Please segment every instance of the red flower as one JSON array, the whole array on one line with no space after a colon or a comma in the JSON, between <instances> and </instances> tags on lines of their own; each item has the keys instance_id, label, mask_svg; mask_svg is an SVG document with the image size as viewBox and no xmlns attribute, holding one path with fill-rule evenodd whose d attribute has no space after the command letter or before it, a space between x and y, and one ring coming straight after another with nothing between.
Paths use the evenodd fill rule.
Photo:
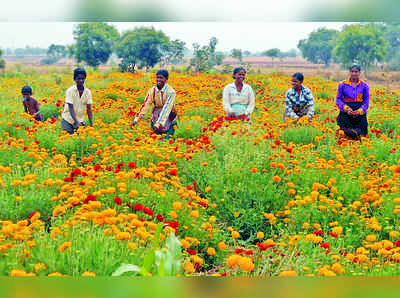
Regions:
<instances>
[{"instance_id":1,"label":"red flower","mask_svg":"<svg viewBox=\"0 0 400 298\"><path fill-rule=\"evenodd\" d=\"M323 231L321 230L317 231L313 231L312 234L320 236L323 236Z\"/></svg>"},{"instance_id":2,"label":"red flower","mask_svg":"<svg viewBox=\"0 0 400 298\"><path fill-rule=\"evenodd\" d=\"M82 174L81 170L78 168L77 168L72 171L70 176L72 177L76 177Z\"/></svg>"},{"instance_id":3,"label":"red flower","mask_svg":"<svg viewBox=\"0 0 400 298\"><path fill-rule=\"evenodd\" d=\"M157 214L156 217L157 220L161 222L164 220L164 219L163 215L159 214Z\"/></svg>"},{"instance_id":4,"label":"red flower","mask_svg":"<svg viewBox=\"0 0 400 298\"><path fill-rule=\"evenodd\" d=\"M66 177L65 179L64 177L64 182L73 182L74 180L74 178L72 177Z\"/></svg>"},{"instance_id":5,"label":"red flower","mask_svg":"<svg viewBox=\"0 0 400 298\"><path fill-rule=\"evenodd\" d=\"M330 247L329 243L322 243L321 242L320 247L325 249L329 249Z\"/></svg>"},{"instance_id":6,"label":"red flower","mask_svg":"<svg viewBox=\"0 0 400 298\"><path fill-rule=\"evenodd\" d=\"M396 240L398 241L393 242L396 247L400 247L400 240Z\"/></svg>"},{"instance_id":7,"label":"red flower","mask_svg":"<svg viewBox=\"0 0 400 298\"><path fill-rule=\"evenodd\" d=\"M223 273L222 272L220 276L227 276L229 274L226 272Z\"/></svg>"},{"instance_id":8,"label":"red flower","mask_svg":"<svg viewBox=\"0 0 400 298\"><path fill-rule=\"evenodd\" d=\"M195 250L194 250L190 248L188 248L187 251L190 255L195 255L196 254Z\"/></svg>"},{"instance_id":9,"label":"red flower","mask_svg":"<svg viewBox=\"0 0 400 298\"><path fill-rule=\"evenodd\" d=\"M173 169L169 171L168 174L172 176L177 176L177 170L175 169Z\"/></svg>"},{"instance_id":10,"label":"red flower","mask_svg":"<svg viewBox=\"0 0 400 298\"><path fill-rule=\"evenodd\" d=\"M117 168L121 169L122 168L124 167L124 163L120 162L117 166Z\"/></svg>"},{"instance_id":11,"label":"red flower","mask_svg":"<svg viewBox=\"0 0 400 298\"><path fill-rule=\"evenodd\" d=\"M38 211L34 211L30 214L29 218L31 219L37 212Z\"/></svg>"},{"instance_id":12,"label":"red flower","mask_svg":"<svg viewBox=\"0 0 400 298\"><path fill-rule=\"evenodd\" d=\"M195 189L198 189L198 185L197 185L196 181L193 181L193 185Z\"/></svg>"},{"instance_id":13,"label":"red flower","mask_svg":"<svg viewBox=\"0 0 400 298\"><path fill-rule=\"evenodd\" d=\"M328 234L333 237L337 238L338 236L336 233L330 232Z\"/></svg>"},{"instance_id":14,"label":"red flower","mask_svg":"<svg viewBox=\"0 0 400 298\"><path fill-rule=\"evenodd\" d=\"M244 249L240 248L235 250L235 254L240 254L244 252Z\"/></svg>"},{"instance_id":15,"label":"red flower","mask_svg":"<svg viewBox=\"0 0 400 298\"><path fill-rule=\"evenodd\" d=\"M86 204L90 201L96 201L96 197L92 194L89 194L87 197L86 199L85 197L84 204Z\"/></svg>"},{"instance_id":16,"label":"red flower","mask_svg":"<svg viewBox=\"0 0 400 298\"><path fill-rule=\"evenodd\" d=\"M38 140L33 141L37 144L40 144L40 141Z\"/></svg>"},{"instance_id":17,"label":"red flower","mask_svg":"<svg viewBox=\"0 0 400 298\"><path fill-rule=\"evenodd\" d=\"M108 171L113 171L113 167L111 166L107 166L106 169Z\"/></svg>"},{"instance_id":18,"label":"red flower","mask_svg":"<svg viewBox=\"0 0 400 298\"><path fill-rule=\"evenodd\" d=\"M122 201L120 197L116 196L114 199L114 201L117 205L121 205L122 203Z\"/></svg>"},{"instance_id":19,"label":"red flower","mask_svg":"<svg viewBox=\"0 0 400 298\"><path fill-rule=\"evenodd\" d=\"M154 215L154 213L151 209L147 208L144 208L143 211L145 214L152 216Z\"/></svg>"},{"instance_id":20,"label":"red flower","mask_svg":"<svg viewBox=\"0 0 400 298\"><path fill-rule=\"evenodd\" d=\"M254 254L253 250L248 250L244 252L246 253L244 254L249 255L253 255Z\"/></svg>"},{"instance_id":21,"label":"red flower","mask_svg":"<svg viewBox=\"0 0 400 298\"><path fill-rule=\"evenodd\" d=\"M144 209L142 204L139 203L134 205L134 210L137 211L142 211Z\"/></svg>"},{"instance_id":22,"label":"red flower","mask_svg":"<svg viewBox=\"0 0 400 298\"><path fill-rule=\"evenodd\" d=\"M281 141L279 140L275 140L275 144L279 146L281 143Z\"/></svg>"},{"instance_id":23,"label":"red flower","mask_svg":"<svg viewBox=\"0 0 400 298\"><path fill-rule=\"evenodd\" d=\"M102 166L101 168L101 165L97 164L94 166L94 169L97 173L100 169L101 171Z\"/></svg>"},{"instance_id":24,"label":"red flower","mask_svg":"<svg viewBox=\"0 0 400 298\"><path fill-rule=\"evenodd\" d=\"M137 164L134 162L129 162L127 166L129 166L127 167L132 169L137 167Z\"/></svg>"},{"instance_id":25,"label":"red flower","mask_svg":"<svg viewBox=\"0 0 400 298\"><path fill-rule=\"evenodd\" d=\"M126 203L126 207L127 206L130 208L132 208L132 205L130 203Z\"/></svg>"}]
</instances>

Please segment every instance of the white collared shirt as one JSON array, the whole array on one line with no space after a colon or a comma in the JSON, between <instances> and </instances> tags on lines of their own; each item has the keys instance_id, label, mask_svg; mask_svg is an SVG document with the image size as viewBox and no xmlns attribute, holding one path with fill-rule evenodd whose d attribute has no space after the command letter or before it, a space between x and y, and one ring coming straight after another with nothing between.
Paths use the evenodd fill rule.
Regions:
<instances>
[{"instance_id":1,"label":"white collared shirt","mask_svg":"<svg viewBox=\"0 0 400 298\"><path fill-rule=\"evenodd\" d=\"M74 124L74 121L69 111L68 104L73 104L73 106L78 122L83 122L84 120L85 109L87 108L87 105L92 104L92 95L89 89L85 87L82 96L80 96L76 85L75 85L66 90L66 98L64 107L64 111L62 113L62 118L71 124Z\"/></svg>"},{"instance_id":2,"label":"white collared shirt","mask_svg":"<svg viewBox=\"0 0 400 298\"><path fill-rule=\"evenodd\" d=\"M238 91L234 82L229 84L224 88L223 95L223 107L227 115L228 114L232 113L231 104L240 104L247 105L246 111L246 115L250 116L254 109L255 103L255 98L254 93L251 86L247 84L243 83L243 86L241 92Z\"/></svg>"}]
</instances>

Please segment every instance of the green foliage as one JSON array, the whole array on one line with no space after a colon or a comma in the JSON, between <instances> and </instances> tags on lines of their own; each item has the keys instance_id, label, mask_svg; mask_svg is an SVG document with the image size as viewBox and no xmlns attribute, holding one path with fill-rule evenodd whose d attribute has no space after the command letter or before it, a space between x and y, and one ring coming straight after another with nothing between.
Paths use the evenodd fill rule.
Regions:
<instances>
[{"instance_id":1,"label":"green foliage","mask_svg":"<svg viewBox=\"0 0 400 298\"><path fill-rule=\"evenodd\" d=\"M322 132L316 128L304 126L299 126L301 127L295 127L289 128L284 131L283 130L282 137L283 141L286 143L292 142L296 144L308 144L313 143L316 136L321 136Z\"/></svg>"},{"instance_id":2,"label":"green foliage","mask_svg":"<svg viewBox=\"0 0 400 298\"><path fill-rule=\"evenodd\" d=\"M242 62L243 57L242 50L240 49L232 49L231 54L232 57L239 60L239 62Z\"/></svg>"},{"instance_id":3,"label":"green foliage","mask_svg":"<svg viewBox=\"0 0 400 298\"><path fill-rule=\"evenodd\" d=\"M266 57L271 57L273 59L279 56L280 52L281 51L277 48L274 48L270 49L264 52L263 55L268 56Z\"/></svg>"},{"instance_id":4,"label":"green foliage","mask_svg":"<svg viewBox=\"0 0 400 298\"><path fill-rule=\"evenodd\" d=\"M332 54L335 44L338 33L336 30L323 28L319 28L311 33L307 39L303 39L299 41L298 46L301 52L303 57L307 60L313 63L322 63L328 66L332 58Z\"/></svg>"},{"instance_id":5,"label":"green foliage","mask_svg":"<svg viewBox=\"0 0 400 298\"><path fill-rule=\"evenodd\" d=\"M0 69L6 68L5 67L5 63L4 59L1 59L2 55L2 51L0 48Z\"/></svg>"},{"instance_id":6,"label":"green foliage","mask_svg":"<svg viewBox=\"0 0 400 298\"><path fill-rule=\"evenodd\" d=\"M136 266L138 265L126 264L119 267L111 276L120 276L126 273L132 272L136 275L148 276L149 274L159 276L175 276L183 271L181 261L182 254L180 241L178 239L175 235L171 233L165 244L166 248L159 249L159 236L163 226L163 224L159 223L156 230L154 240L154 248L148 249L144 258L142 267Z\"/></svg>"},{"instance_id":7,"label":"green foliage","mask_svg":"<svg viewBox=\"0 0 400 298\"><path fill-rule=\"evenodd\" d=\"M75 50L75 57L78 62L84 62L93 67L97 67L101 64L105 64L108 60L113 50L114 42L118 40L119 34L116 28L105 23L99 23L85 23L77 25L73 33L76 41Z\"/></svg>"},{"instance_id":8,"label":"green foliage","mask_svg":"<svg viewBox=\"0 0 400 298\"><path fill-rule=\"evenodd\" d=\"M208 45L200 47L199 43L193 43L194 55L195 57L190 60L190 64L189 69L192 70L192 69L196 72L205 72L211 69L216 65L222 64L223 57L224 57L222 53L219 53L215 51L218 42L217 38L213 37L210 40Z\"/></svg>"},{"instance_id":9,"label":"green foliage","mask_svg":"<svg viewBox=\"0 0 400 298\"><path fill-rule=\"evenodd\" d=\"M344 27L343 31L339 34L334 52L340 59L343 65L347 67L355 62L359 63L365 71L372 63L379 62L383 61L386 53L386 40L383 38L382 33L377 27L370 25L349 25Z\"/></svg>"},{"instance_id":10,"label":"green foliage","mask_svg":"<svg viewBox=\"0 0 400 298\"><path fill-rule=\"evenodd\" d=\"M161 61L163 65L165 64L174 63L178 63L182 60L184 56L185 42L182 41L178 39L174 40L172 40L167 43L164 43L162 47L162 56Z\"/></svg>"},{"instance_id":11,"label":"green foliage","mask_svg":"<svg viewBox=\"0 0 400 298\"><path fill-rule=\"evenodd\" d=\"M180 49L181 43L174 43L173 50L170 46L169 38L160 30L158 31L151 27L139 27L132 30L126 31L122 36L116 48L117 56L122 59L120 66L121 71L134 71L136 66L140 69L144 67L148 68L153 66L160 61L163 55L162 48L168 53L174 53L170 55L181 55ZM166 51L167 47L171 52Z\"/></svg>"}]
</instances>

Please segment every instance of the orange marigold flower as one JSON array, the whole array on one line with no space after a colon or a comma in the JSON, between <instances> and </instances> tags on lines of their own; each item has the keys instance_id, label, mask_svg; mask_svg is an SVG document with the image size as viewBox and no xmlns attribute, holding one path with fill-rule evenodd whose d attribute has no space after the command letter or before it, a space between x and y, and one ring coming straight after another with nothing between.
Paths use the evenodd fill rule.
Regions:
<instances>
[{"instance_id":1,"label":"orange marigold flower","mask_svg":"<svg viewBox=\"0 0 400 298\"><path fill-rule=\"evenodd\" d=\"M280 276L297 276L297 272L293 270L285 270L280 272Z\"/></svg>"},{"instance_id":2,"label":"orange marigold flower","mask_svg":"<svg viewBox=\"0 0 400 298\"><path fill-rule=\"evenodd\" d=\"M72 242L68 241L66 241L60 245L58 249L60 252L64 252L69 248L71 248L72 244Z\"/></svg>"}]
</instances>

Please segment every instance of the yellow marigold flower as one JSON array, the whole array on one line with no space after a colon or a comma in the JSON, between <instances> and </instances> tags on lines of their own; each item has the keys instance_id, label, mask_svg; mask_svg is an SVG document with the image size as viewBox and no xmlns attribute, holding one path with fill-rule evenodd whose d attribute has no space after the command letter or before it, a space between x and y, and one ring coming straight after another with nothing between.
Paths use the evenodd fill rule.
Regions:
<instances>
[{"instance_id":1,"label":"yellow marigold flower","mask_svg":"<svg viewBox=\"0 0 400 298\"><path fill-rule=\"evenodd\" d=\"M117 232L116 238L119 240L130 240L131 238L131 234L127 232L119 232L118 234Z\"/></svg>"},{"instance_id":2,"label":"yellow marigold flower","mask_svg":"<svg viewBox=\"0 0 400 298\"><path fill-rule=\"evenodd\" d=\"M60 245L58 249L60 252L64 252L69 248L71 248L72 244L73 243L69 241L65 241L64 243Z\"/></svg>"},{"instance_id":3,"label":"yellow marigold flower","mask_svg":"<svg viewBox=\"0 0 400 298\"><path fill-rule=\"evenodd\" d=\"M263 232L258 232L257 235L258 240L259 239L263 239L265 236Z\"/></svg>"},{"instance_id":4,"label":"yellow marigold flower","mask_svg":"<svg viewBox=\"0 0 400 298\"><path fill-rule=\"evenodd\" d=\"M211 191L212 188L209 186L207 186L204 191L207 192Z\"/></svg>"},{"instance_id":5,"label":"yellow marigold flower","mask_svg":"<svg viewBox=\"0 0 400 298\"><path fill-rule=\"evenodd\" d=\"M174 202L173 204L173 208L176 210L178 210L182 209L183 205L182 202Z\"/></svg>"},{"instance_id":6,"label":"yellow marigold flower","mask_svg":"<svg viewBox=\"0 0 400 298\"><path fill-rule=\"evenodd\" d=\"M181 239L180 242L183 248L187 249L190 248L190 244L187 240L183 239Z\"/></svg>"},{"instance_id":7,"label":"yellow marigold flower","mask_svg":"<svg viewBox=\"0 0 400 298\"><path fill-rule=\"evenodd\" d=\"M96 276L96 273L88 271L84 271L86 272L83 272L81 276L93 276L91 277Z\"/></svg>"},{"instance_id":8,"label":"yellow marigold flower","mask_svg":"<svg viewBox=\"0 0 400 298\"><path fill-rule=\"evenodd\" d=\"M221 243L220 241L217 245L220 250L225 250L226 248L226 244L225 243L221 241Z\"/></svg>"},{"instance_id":9,"label":"yellow marigold flower","mask_svg":"<svg viewBox=\"0 0 400 298\"><path fill-rule=\"evenodd\" d=\"M234 255L230 255L227 259L227 261L226 261L229 267L233 267L239 264L239 260L241 257L241 256L237 254L232 254Z\"/></svg>"},{"instance_id":10,"label":"yellow marigold flower","mask_svg":"<svg viewBox=\"0 0 400 298\"><path fill-rule=\"evenodd\" d=\"M240 238L240 233L237 231L232 231L231 234L233 238Z\"/></svg>"},{"instance_id":11,"label":"yellow marigold flower","mask_svg":"<svg viewBox=\"0 0 400 298\"><path fill-rule=\"evenodd\" d=\"M129 241L128 246L131 250L135 250L137 247L136 243L130 242Z\"/></svg>"},{"instance_id":12,"label":"yellow marigold flower","mask_svg":"<svg viewBox=\"0 0 400 298\"><path fill-rule=\"evenodd\" d=\"M399 236L399 232L395 231L391 231L389 234L390 237L393 238L398 238Z\"/></svg>"},{"instance_id":13,"label":"yellow marigold flower","mask_svg":"<svg viewBox=\"0 0 400 298\"><path fill-rule=\"evenodd\" d=\"M212 256L213 255L217 254L216 253L216 252L215 248L211 247L210 246L207 250L207 254Z\"/></svg>"},{"instance_id":14,"label":"yellow marigold flower","mask_svg":"<svg viewBox=\"0 0 400 298\"><path fill-rule=\"evenodd\" d=\"M54 272L47 275L48 276L50 277L55 276L62 276L62 274L58 272Z\"/></svg>"},{"instance_id":15,"label":"yellow marigold flower","mask_svg":"<svg viewBox=\"0 0 400 298\"><path fill-rule=\"evenodd\" d=\"M19 269L13 269L12 271L11 269L10 276L27 276L27 272L25 270Z\"/></svg>"},{"instance_id":16,"label":"yellow marigold flower","mask_svg":"<svg viewBox=\"0 0 400 298\"><path fill-rule=\"evenodd\" d=\"M235 218L239 217L240 213L241 212L234 212L234 217L237 217Z\"/></svg>"},{"instance_id":17,"label":"yellow marigold flower","mask_svg":"<svg viewBox=\"0 0 400 298\"><path fill-rule=\"evenodd\" d=\"M192 261L191 263L188 259L188 261L186 261L184 265L184 269L187 274L191 274L195 272L195 269L192 263Z\"/></svg>"},{"instance_id":18,"label":"yellow marigold flower","mask_svg":"<svg viewBox=\"0 0 400 298\"><path fill-rule=\"evenodd\" d=\"M38 263L34 265L34 270L37 272L39 272L47 269L47 266L43 263Z\"/></svg>"},{"instance_id":19,"label":"yellow marigold flower","mask_svg":"<svg viewBox=\"0 0 400 298\"><path fill-rule=\"evenodd\" d=\"M66 211L66 207L58 205L59 206L56 206L52 213L54 217L56 217L65 213Z\"/></svg>"},{"instance_id":20,"label":"yellow marigold flower","mask_svg":"<svg viewBox=\"0 0 400 298\"><path fill-rule=\"evenodd\" d=\"M171 210L169 213L170 217L174 219L176 219L178 216L175 210Z\"/></svg>"},{"instance_id":21,"label":"yellow marigold flower","mask_svg":"<svg viewBox=\"0 0 400 298\"><path fill-rule=\"evenodd\" d=\"M293 270L285 270L280 272L280 276L297 276L297 272Z\"/></svg>"},{"instance_id":22,"label":"yellow marigold flower","mask_svg":"<svg viewBox=\"0 0 400 298\"><path fill-rule=\"evenodd\" d=\"M190 212L190 215L195 218L198 218L199 216L199 212L196 210L194 210Z\"/></svg>"},{"instance_id":23,"label":"yellow marigold flower","mask_svg":"<svg viewBox=\"0 0 400 298\"><path fill-rule=\"evenodd\" d=\"M335 263L331 265L331 269L338 274L346 273L345 272L345 271L343 267L338 263Z\"/></svg>"},{"instance_id":24,"label":"yellow marigold flower","mask_svg":"<svg viewBox=\"0 0 400 298\"><path fill-rule=\"evenodd\" d=\"M332 232L338 235L342 234L343 230L344 229L340 226L334 226L336 227L332 228Z\"/></svg>"},{"instance_id":25,"label":"yellow marigold flower","mask_svg":"<svg viewBox=\"0 0 400 298\"><path fill-rule=\"evenodd\" d=\"M200 257L196 255L192 255L191 258L194 263L202 265L204 262L204 260Z\"/></svg>"},{"instance_id":26,"label":"yellow marigold flower","mask_svg":"<svg viewBox=\"0 0 400 298\"><path fill-rule=\"evenodd\" d=\"M18 202L22 200L22 196L16 196L16 201Z\"/></svg>"},{"instance_id":27,"label":"yellow marigold flower","mask_svg":"<svg viewBox=\"0 0 400 298\"><path fill-rule=\"evenodd\" d=\"M377 239L376 235L372 234L371 235L367 235L365 240L369 242L375 242Z\"/></svg>"},{"instance_id":28,"label":"yellow marigold flower","mask_svg":"<svg viewBox=\"0 0 400 298\"><path fill-rule=\"evenodd\" d=\"M276 175L274 176L273 177L273 181L278 183L279 182L281 181L281 177Z\"/></svg>"},{"instance_id":29,"label":"yellow marigold flower","mask_svg":"<svg viewBox=\"0 0 400 298\"><path fill-rule=\"evenodd\" d=\"M254 263L252 259L248 257L241 257L238 261L238 263L242 270L244 270L246 272L250 272L254 270Z\"/></svg>"}]
</instances>

